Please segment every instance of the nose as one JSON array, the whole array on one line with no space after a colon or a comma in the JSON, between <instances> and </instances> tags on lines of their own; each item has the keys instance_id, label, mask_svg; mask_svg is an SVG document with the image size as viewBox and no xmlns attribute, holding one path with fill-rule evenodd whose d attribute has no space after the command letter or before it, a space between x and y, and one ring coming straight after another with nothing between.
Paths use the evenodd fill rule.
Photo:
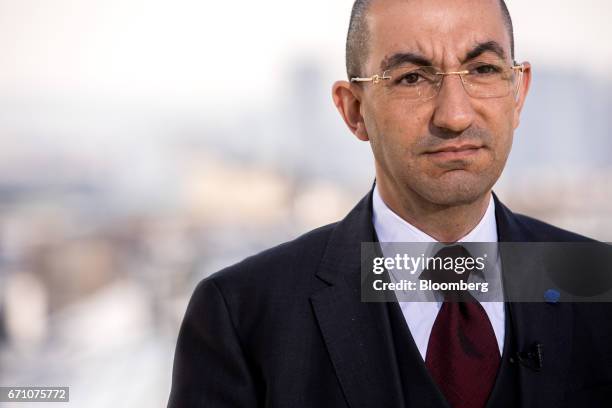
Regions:
<instances>
[{"instance_id":1,"label":"nose","mask_svg":"<svg viewBox=\"0 0 612 408\"><path fill-rule=\"evenodd\" d=\"M457 75L449 75L444 77L439 92L435 101L435 110L433 114L433 125L447 132L459 133L465 130L471 126L475 118L475 113L473 108L471 99L464 88L461 78Z\"/></svg>"}]
</instances>

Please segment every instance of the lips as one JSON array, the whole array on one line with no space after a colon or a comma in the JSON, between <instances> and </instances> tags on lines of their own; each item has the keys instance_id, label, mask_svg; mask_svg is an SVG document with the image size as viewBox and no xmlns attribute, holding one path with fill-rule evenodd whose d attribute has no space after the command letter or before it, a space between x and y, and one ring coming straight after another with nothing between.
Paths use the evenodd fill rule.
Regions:
<instances>
[{"instance_id":1,"label":"lips","mask_svg":"<svg viewBox=\"0 0 612 408\"><path fill-rule=\"evenodd\" d=\"M430 157L434 159L443 160L455 160L467 158L474 155L478 154L483 147L482 145L470 144L462 144L460 145L450 145L437 148L436 149L425 153Z\"/></svg>"}]
</instances>

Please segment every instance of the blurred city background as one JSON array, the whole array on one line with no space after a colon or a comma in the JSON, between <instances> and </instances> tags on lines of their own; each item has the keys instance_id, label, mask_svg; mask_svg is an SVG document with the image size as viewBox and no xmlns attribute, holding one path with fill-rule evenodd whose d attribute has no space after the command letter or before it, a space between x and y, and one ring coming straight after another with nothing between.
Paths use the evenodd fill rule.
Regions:
<instances>
[{"instance_id":1,"label":"blurred city background","mask_svg":"<svg viewBox=\"0 0 612 408\"><path fill-rule=\"evenodd\" d=\"M344 78L344 42L352 0L210 2L206 0L54 0L0 0L0 386L70 386L71 407L163 407L169 392L174 344L189 296L199 280L226 265L320 225L340 219L369 188L374 177L369 145L357 141L345 128L332 103L330 89L334 80ZM513 209L605 241L612 241L612 53L607 39L612 38L612 5L608 0L556 1L508 0L515 25L518 61L529 60L535 69L533 83L508 166L495 191ZM23 403L4 406L28 407Z\"/></svg>"}]
</instances>

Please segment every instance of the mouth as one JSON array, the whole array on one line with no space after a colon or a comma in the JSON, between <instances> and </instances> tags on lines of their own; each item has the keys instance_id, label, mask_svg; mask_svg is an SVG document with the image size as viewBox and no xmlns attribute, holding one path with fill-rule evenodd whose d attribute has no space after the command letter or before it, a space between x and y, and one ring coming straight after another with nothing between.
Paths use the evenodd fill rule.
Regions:
<instances>
[{"instance_id":1,"label":"mouth","mask_svg":"<svg viewBox=\"0 0 612 408\"><path fill-rule=\"evenodd\" d=\"M450 145L437 148L431 151L425 152L426 155L431 158L437 160L445 161L450 160L456 160L465 159L473 156L478 154L484 147L483 145L469 144L462 144L460 145Z\"/></svg>"}]
</instances>

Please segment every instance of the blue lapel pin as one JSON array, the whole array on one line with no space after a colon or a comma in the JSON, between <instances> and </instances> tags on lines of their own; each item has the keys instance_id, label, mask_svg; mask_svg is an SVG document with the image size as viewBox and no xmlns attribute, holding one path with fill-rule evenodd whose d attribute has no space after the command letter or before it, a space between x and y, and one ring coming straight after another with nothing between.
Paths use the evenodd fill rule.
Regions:
<instances>
[{"instance_id":1,"label":"blue lapel pin","mask_svg":"<svg viewBox=\"0 0 612 408\"><path fill-rule=\"evenodd\" d=\"M558 302L560 297L560 293L558 290L554 289L549 289L545 291L544 296L545 299L547 303L552 304L556 303Z\"/></svg>"}]
</instances>

